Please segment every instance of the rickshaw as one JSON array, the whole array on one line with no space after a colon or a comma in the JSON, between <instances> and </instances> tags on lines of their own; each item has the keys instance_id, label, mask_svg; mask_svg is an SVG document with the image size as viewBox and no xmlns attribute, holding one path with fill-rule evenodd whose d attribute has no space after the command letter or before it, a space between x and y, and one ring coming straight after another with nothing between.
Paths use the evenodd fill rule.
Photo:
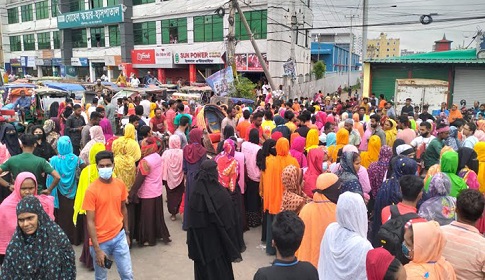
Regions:
<instances>
[{"instance_id":1,"label":"rickshaw","mask_svg":"<svg viewBox=\"0 0 485 280\"><path fill-rule=\"evenodd\" d=\"M71 83L67 83L49 82L45 82L44 85L50 88L51 88L68 92L70 97L72 94L76 95L74 99L80 102L80 101L84 96L86 90L81 84Z\"/></svg>"},{"instance_id":2,"label":"rickshaw","mask_svg":"<svg viewBox=\"0 0 485 280\"><path fill-rule=\"evenodd\" d=\"M217 143L220 142L221 132L221 126L222 120L226 117L226 113L223 109L216 105L212 104L205 104L196 116L197 120L197 124L200 129L206 129L209 134L211 140L213 144L217 147Z\"/></svg>"}]
</instances>

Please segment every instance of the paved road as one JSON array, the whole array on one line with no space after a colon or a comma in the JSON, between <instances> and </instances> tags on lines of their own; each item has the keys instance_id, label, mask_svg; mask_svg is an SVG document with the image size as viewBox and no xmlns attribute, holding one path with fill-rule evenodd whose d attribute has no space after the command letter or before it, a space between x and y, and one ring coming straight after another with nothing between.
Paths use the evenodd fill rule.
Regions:
<instances>
[{"instance_id":1,"label":"paved road","mask_svg":"<svg viewBox=\"0 0 485 280\"><path fill-rule=\"evenodd\" d=\"M194 279L193 272L193 262L188 258L186 242L186 234L181 228L181 219L174 221L169 220L169 214L165 211L166 215L165 219L170 232L172 241L168 246L161 243L154 246L139 247L135 244L131 250L132 261L135 279L144 279L187 280ZM247 249L243 254L243 261L233 265L236 280L251 280L258 268L270 265L273 258L266 255L264 250L260 248L261 227L255 228L244 234ZM94 272L88 270L77 260L77 279L94 279ZM115 265L114 264L108 275L108 279L119 279ZM76 259L78 260L83 246L75 246Z\"/></svg>"}]
</instances>

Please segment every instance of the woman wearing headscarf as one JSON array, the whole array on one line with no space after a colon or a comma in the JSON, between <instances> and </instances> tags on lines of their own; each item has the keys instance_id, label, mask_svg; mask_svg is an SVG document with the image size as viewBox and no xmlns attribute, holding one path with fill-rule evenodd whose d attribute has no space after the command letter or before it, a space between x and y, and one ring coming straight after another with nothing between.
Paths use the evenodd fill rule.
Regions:
<instances>
[{"instance_id":1,"label":"woman wearing headscarf","mask_svg":"<svg viewBox=\"0 0 485 280\"><path fill-rule=\"evenodd\" d=\"M366 268L367 280L403 280L407 279L406 271L400 261L392 255L387 250L381 247L368 251L366 259Z\"/></svg>"},{"instance_id":2,"label":"woman wearing headscarf","mask_svg":"<svg viewBox=\"0 0 485 280\"><path fill-rule=\"evenodd\" d=\"M235 133L234 127L230 125L227 125L224 129L224 134L222 139L228 139L232 137L234 137ZM223 150L224 141L220 141L218 144L216 152L218 153L216 154L220 154Z\"/></svg>"},{"instance_id":3,"label":"woman wearing headscarf","mask_svg":"<svg viewBox=\"0 0 485 280\"><path fill-rule=\"evenodd\" d=\"M381 148L381 141L379 136L375 135L374 135L370 137L368 145L368 150L361 153L361 163L365 168L369 168L370 164L377 161L379 157L379 153Z\"/></svg>"},{"instance_id":4,"label":"woman wearing headscarf","mask_svg":"<svg viewBox=\"0 0 485 280\"><path fill-rule=\"evenodd\" d=\"M200 168L201 163L207 158L207 151L202 142L203 135L203 131L198 128L190 130L189 135L188 143L183 149L183 169L185 177L185 190L183 204L188 206L190 201L190 197L194 186L195 178L197 173ZM184 211L183 216L183 229L187 231L187 219L191 218L187 216L187 212Z\"/></svg>"},{"instance_id":5,"label":"woman wearing headscarf","mask_svg":"<svg viewBox=\"0 0 485 280\"><path fill-rule=\"evenodd\" d=\"M462 119L463 117L462 113L461 112L458 108L458 106L457 104L453 104L451 110L449 112L448 121L450 124L454 122L458 119Z\"/></svg>"},{"instance_id":6,"label":"woman wearing headscarf","mask_svg":"<svg viewBox=\"0 0 485 280\"><path fill-rule=\"evenodd\" d=\"M172 135L169 139L169 149L165 150L162 155L162 175L163 183L165 186L167 194L167 206L168 210L171 215L172 222L176 219L176 215L179 211L185 187L184 184L183 161L183 151L181 148L181 141L179 135Z\"/></svg>"},{"instance_id":7,"label":"woman wearing headscarf","mask_svg":"<svg viewBox=\"0 0 485 280\"><path fill-rule=\"evenodd\" d=\"M239 174L239 166L238 162L235 158L235 145L234 141L230 139L226 139L223 143L223 152L216 156L214 160L217 164L217 168L219 176L219 181L222 186L227 189L232 199L235 211L237 241L236 239L235 242L241 252L244 252L246 248L243 237L243 217L241 212L242 206L241 208L242 201L241 192L237 181Z\"/></svg>"},{"instance_id":8,"label":"woman wearing headscarf","mask_svg":"<svg viewBox=\"0 0 485 280\"><path fill-rule=\"evenodd\" d=\"M245 166L247 177L246 175L245 181L246 189L244 195L244 203L246 214L246 219L249 227L256 227L261 225L261 198L259 194L259 185L261 177L261 171L258 166L258 154L261 150L259 143L259 133L257 129L251 129L249 133L249 141L241 143L241 152L243 153L246 160Z\"/></svg>"},{"instance_id":9,"label":"woman wearing headscarf","mask_svg":"<svg viewBox=\"0 0 485 280\"><path fill-rule=\"evenodd\" d=\"M298 162L289 153L289 141L285 138L280 138L276 144L276 157L266 157L266 168L263 179L260 185L260 190L262 190L263 204L263 210L265 211L267 224L266 233L266 253L273 256L276 252L271 243L272 239L272 235L271 226L275 215L279 213L281 209L283 190L282 178L281 175L284 169L289 165L293 165L300 169Z\"/></svg>"},{"instance_id":10,"label":"woman wearing headscarf","mask_svg":"<svg viewBox=\"0 0 485 280\"><path fill-rule=\"evenodd\" d=\"M359 154L354 152L343 152L340 162L340 166L336 173L337 176L342 180L341 193L347 192L348 191L357 193L363 196L363 190L358 177L358 172L360 168L360 164L361 160Z\"/></svg>"},{"instance_id":11,"label":"woman wearing headscarf","mask_svg":"<svg viewBox=\"0 0 485 280\"><path fill-rule=\"evenodd\" d=\"M46 120L43 127L46 137L46 139L47 143L51 145L51 146L57 154L57 142L60 136L56 128L56 125L54 121L50 120Z\"/></svg>"},{"instance_id":12,"label":"woman wearing headscarf","mask_svg":"<svg viewBox=\"0 0 485 280\"><path fill-rule=\"evenodd\" d=\"M406 257L412 261L403 267L406 269L407 279L451 280L455 280L456 276L453 267L442 255L443 250L446 244L446 239L439 225L436 221L431 221L412 224L410 223L406 224L405 229L403 247L403 252Z\"/></svg>"},{"instance_id":13,"label":"woman wearing headscarf","mask_svg":"<svg viewBox=\"0 0 485 280\"><path fill-rule=\"evenodd\" d=\"M405 156L414 159L416 153L414 148L410 145L406 144L403 144L396 147L396 154L399 156Z\"/></svg>"},{"instance_id":14,"label":"woman wearing headscarf","mask_svg":"<svg viewBox=\"0 0 485 280\"><path fill-rule=\"evenodd\" d=\"M291 132L289 128L285 125L285 121L283 117L279 116L275 116L274 119L274 120L276 126L272 131L272 133L277 132L275 131L281 132L282 136L290 140Z\"/></svg>"},{"instance_id":15,"label":"woman wearing headscarf","mask_svg":"<svg viewBox=\"0 0 485 280\"><path fill-rule=\"evenodd\" d=\"M464 180L456 174L458 170L458 153L454 151L447 151L441 156L440 163L440 171L444 173L450 178L451 184L450 196L457 197L459 193L463 190L468 188ZM424 190L428 191L431 178L428 178L425 182Z\"/></svg>"},{"instance_id":16,"label":"woman wearing headscarf","mask_svg":"<svg viewBox=\"0 0 485 280\"><path fill-rule=\"evenodd\" d=\"M80 153L80 157L86 164L90 164L89 153L94 144L99 143L105 144L105 139L104 134L101 127L99 126L94 126L89 129L89 131L91 140L89 140L83 148Z\"/></svg>"},{"instance_id":17,"label":"woman wearing headscarf","mask_svg":"<svg viewBox=\"0 0 485 280\"><path fill-rule=\"evenodd\" d=\"M362 151L367 151L368 147L368 143L370 138L372 135L372 131L370 128L370 122L367 122L366 126L367 128L364 133L364 136L362 137L361 142L359 146L359 150Z\"/></svg>"},{"instance_id":18,"label":"woman wearing headscarf","mask_svg":"<svg viewBox=\"0 0 485 280\"><path fill-rule=\"evenodd\" d=\"M18 221L18 225L13 235L5 256L5 260L2 266L2 279L61 279L72 280L76 279L76 272L75 253L66 235L63 231L56 223L52 221L44 210L40 200L33 196L27 196L18 203L16 210L16 218L11 220ZM34 219L33 226L28 223L20 222L27 218Z\"/></svg>"},{"instance_id":19,"label":"woman wearing headscarf","mask_svg":"<svg viewBox=\"0 0 485 280\"><path fill-rule=\"evenodd\" d=\"M242 260L241 255L236 243L236 229L235 210L230 195L220 183L218 178L217 163L212 160L205 160L199 165L199 169L194 179L193 191L185 212L190 219L186 222L188 254L190 259L194 260L194 269L195 279L206 280L233 280L234 276L231 262L237 262Z\"/></svg>"},{"instance_id":20,"label":"woman wearing headscarf","mask_svg":"<svg viewBox=\"0 0 485 280\"><path fill-rule=\"evenodd\" d=\"M310 129L310 130L307 135L306 140L305 149L307 153L312 149L317 148L318 148L319 143L319 139L318 130L316 129Z\"/></svg>"},{"instance_id":21,"label":"woman wearing headscarf","mask_svg":"<svg viewBox=\"0 0 485 280\"><path fill-rule=\"evenodd\" d=\"M452 147L454 151L458 151L458 150L461 145L460 139L459 141L458 138L458 129L454 126L450 126L449 129L450 132L448 138L447 137L444 141L444 145Z\"/></svg>"},{"instance_id":22,"label":"woman wearing headscarf","mask_svg":"<svg viewBox=\"0 0 485 280\"><path fill-rule=\"evenodd\" d=\"M346 192L340 195L337 204L336 218L337 222L331 223L327 228L321 243L318 267L319 279L356 279L354 280L366 279L366 255L373 247L367 239L367 234L368 224L366 207L363 199L361 195L350 192Z\"/></svg>"},{"instance_id":23,"label":"woman wearing headscarf","mask_svg":"<svg viewBox=\"0 0 485 280\"><path fill-rule=\"evenodd\" d=\"M385 175L388 169L392 155L392 150L390 146L385 145L380 148L379 157L378 161L371 163L368 169L368 174L370 182L371 188L371 197L375 198L379 189L381 186L385 178Z\"/></svg>"},{"instance_id":24,"label":"woman wearing headscarf","mask_svg":"<svg viewBox=\"0 0 485 280\"><path fill-rule=\"evenodd\" d=\"M298 214L306 202L306 195L302 192L300 182L301 172L299 168L298 168L293 165L289 165L283 170L282 177L282 182L284 189L282 199L281 211L292 211Z\"/></svg>"},{"instance_id":25,"label":"woman wearing headscarf","mask_svg":"<svg viewBox=\"0 0 485 280\"><path fill-rule=\"evenodd\" d=\"M323 173L317 178L316 187L314 190L313 201L303 206L299 214L305 225L305 230L301 244L296 254L297 260L311 262L317 269L320 252L320 247L323 236L328 225L336 221L336 206L340 192L341 181L339 179L335 174L329 173Z\"/></svg>"},{"instance_id":26,"label":"woman wearing headscarf","mask_svg":"<svg viewBox=\"0 0 485 280\"><path fill-rule=\"evenodd\" d=\"M60 103L57 118L59 123L60 135L63 136L64 134L66 118L64 118L64 111L66 110L67 104L67 100Z\"/></svg>"},{"instance_id":27,"label":"woman wearing headscarf","mask_svg":"<svg viewBox=\"0 0 485 280\"><path fill-rule=\"evenodd\" d=\"M337 145L328 147L328 154L332 161L332 162L336 162L337 161L338 153L339 150L349 143L349 133L347 129L343 128L339 129L336 135L336 144ZM327 142L328 140L328 135L327 137Z\"/></svg>"},{"instance_id":28,"label":"woman wearing headscarf","mask_svg":"<svg viewBox=\"0 0 485 280\"><path fill-rule=\"evenodd\" d=\"M129 193L128 201L131 203L139 204L139 214L136 220L138 221L137 228L137 240L140 246L155 246L158 239L162 239L165 244L171 242L169 232L164 219L163 202L162 193L163 189L162 176L160 176L162 168L162 160L158 152L157 139L154 137L143 139L141 147L142 158L138 164L136 178L134 184Z\"/></svg>"},{"instance_id":29,"label":"woman wearing headscarf","mask_svg":"<svg viewBox=\"0 0 485 280\"><path fill-rule=\"evenodd\" d=\"M322 149L311 149L308 154L308 168L303 177L304 184L303 187L303 191L309 198L313 197L313 190L316 189L316 182L319 175L327 171L323 169L322 164L328 160L327 152Z\"/></svg>"},{"instance_id":30,"label":"woman wearing headscarf","mask_svg":"<svg viewBox=\"0 0 485 280\"><path fill-rule=\"evenodd\" d=\"M37 144L34 150L33 154L39 157L43 157L47 162L51 157L56 155L56 152L52 147L46 140L46 135L42 126L38 125L36 125L31 127L31 133L37 137Z\"/></svg>"},{"instance_id":31,"label":"woman wearing headscarf","mask_svg":"<svg viewBox=\"0 0 485 280\"><path fill-rule=\"evenodd\" d=\"M0 130L0 142L6 146L11 156L14 156L22 153L22 150L20 146L18 134L15 128L12 124L8 123L5 123L1 125Z\"/></svg>"},{"instance_id":32,"label":"woman wearing headscarf","mask_svg":"<svg viewBox=\"0 0 485 280\"><path fill-rule=\"evenodd\" d=\"M92 147L89 153L89 160L90 164L84 168L81 172L74 202L74 211L72 219L75 226L77 227L78 215L85 215L86 211L82 209L82 207L86 191L91 184L100 177L99 176L95 158L98 153L105 150L105 145L101 143L95 143ZM84 225L84 236L82 252L80 257L80 261L84 264L86 268L90 269L94 269L93 263L93 259L90 252L89 237L88 229L87 224L87 219L83 219Z\"/></svg>"},{"instance_id":33,"label":"woman wearing headscarf","mask_svg":"<svg viewBox=\"0 0 485 280\"><path fill-rule=\"evenodd\" d=\"M3 258L6 252L7 245L9 244L17 226L17 220L14 218L17 205L23 198L30 195L33 196L37 196L37 183L35 175L29 172L22 172L17 175L15 180L13 192L0 204L0 222L2 229L0 232L0 262L3 262ZM42 204L50 219L54 220L54 204L52 196L40 195L38 197Z\"/></svg>"},{"instance_id":34,"label":"woman wearing headscarf","mask_svg":"<svg viewBox=\"0 0 485 280\"><path fill-rule=\"evenodd\" d=\"M434 175L442 171L439 163L431 166L426 174L424 181L425 182L426 182ZM453 151L453 149L452 148L448 146L445 146L441 149L440 154L440 159L445 152L449 151Z\"/></svg>"},{"instance_id":35,"label":"woman wearing headscarf","mask_svg":"<svg viewBox=\"0 0 485 280\"><path fill-rule=\"evenodd\" d=\"M359 116L359 114L358 113L354 113L352 116L353 122L354 120L353 127L353 128L357 130L358 131L361 138L363 138L364 134L364 131L362 123L360 123Z\"/></svg>"},{"instance_id":36,"label":"woman wearing headscarf","mask_svg":"<svg viewBox=\"0 0 485 280\"><path fill-rule=\"evenodd\" d=\"M471 189L479 190L480 185L477 177L479 164L478 161L478 156L476 152L472 149L467 147L463 147L458 150L459 161L458 166L458 170L457 175L462 178L466 182L467 186Z\"/></svg>"},{"instance_id":37,"label":"woman wearing headscarf","mask_svg":"<svg viewBox=\"0 0 485 280\"><path fill-rule=\"evenodd\" d=\"M396 122L392 119L387 119L384 124L383 129L385 133L386 139L386 145L392 147L397 136L397 126Z\"/></svg>"},{"instance_id":38,"label":"woman wearing headscarf","mask_svg":"<svg viewBox=\"0 0 485 280\"><path fill-rule=\"evenodd\" d=\"M78 183L76 177L76 173L84 167L84 162L77 156L73 152L73 146L69 136L63 136L59 138L57 150L59 154L51 158L50 161L51 166L62 175L59 182L50 193L54 198L54 202L56 221L59 225L66 233L70 241L74 245L78 245L81 243L83 235L83 229L82 222L78 216L77 226L71 221L74 213L74 200L76 195ZM51 175L47 175L46 186L51 185L53 178Z\"/></svg>"},{"instance_id":39,"label":"woman wearing headscarf","mask_svg":"<svg viewBox=\"0 0 485 280\"><path fill-rule=\"evenodd\" d=\"M420 206L418 214L429 221L433 220L439 223L441 226L449 224L455 219L456 198L450 196L451 182L448 176L444 173L438 173L432 177L430 183L428 191L425 196L427 198Z\"/></svg>"},{"instance_id":40,"label":"woman wearing headscarf","mask_svg":"<svg viewBox=\"0 0 485 280\"><path fill-rule=\"evenodd\" d=\"M306 168L307 166L307 158L304 153L306 141L307 140L303 137L299 136L295 138L291 144L290 154L297 160L301 168Z\"/></svg>"},{"instance_id":41,"label":"woman wearing headscarf","mask_svg":"<svg viewBox=\"0 0 485 280\"><path fill-rule=\"evenodd\" d=\"M478 164L479 166L477 176L480 187L479 189L481 193L485 193L485 142L478 142L474 147L474 149L477 154Z\"/></svg>"},{"instance_id":42,"label":"woman wearing headscarf","mask_svg":"<svg viewBox=\"0 0 485 280\"><path fill-rule=\"evenodd\" d=\"M100 122L99 126L102 128L103 136L104 134L105 141L109 140L110 138L114 136L112 125L111 126L110 120L106 119L106 117L104 117ZM92 140L92 137L91 138Z\"/></svg>"},{"instance_id":43,"label":"woman wearing headscarf","mask_svg":"<svg viewBox=\"0 0 485 280\"><path fill-rule=\"evenodd\" d=\"M328 148L332 146L336 145L336 134L335 132L331 132L327 134L326 139L326 147Z\"/></svg>"},{"instance_id":44,"label":"woman wearing headscarf","mask_svg":"<svg viewBox=\"0 0 485 280\"><path fill-rule=\"evenodd\" d=\"M379 189L375 198L374 209L374 216L372 224L371 237L372 235L371 241L376 242L375 244L380 244L380 241L374 240L382 224L381 214L383 209L387 206L401 202L402 198L401 189L399 183L400 178L405 175L415 175L417 168L417 162L407 157L398 156L391 161L393 174L392 173L390 178L384 181Z\"/></svg>"}]
</instances>

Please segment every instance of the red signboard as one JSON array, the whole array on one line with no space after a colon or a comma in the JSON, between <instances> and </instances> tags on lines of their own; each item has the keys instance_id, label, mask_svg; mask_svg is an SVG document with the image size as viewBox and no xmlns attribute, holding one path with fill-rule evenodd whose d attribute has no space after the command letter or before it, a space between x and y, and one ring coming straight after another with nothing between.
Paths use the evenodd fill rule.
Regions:
<instances>
[{"instance_id":1,"label":"red signboard","mask_svg":"<svg viewBox=\"0 0 485 280\"><path fill-rule=\"evenodd\" d=\"M132 63L135 64L155 64L156 57L155 56L155 50L153 49L137 49L131 51L132 59Z\"/></svg>"}]
</instances>

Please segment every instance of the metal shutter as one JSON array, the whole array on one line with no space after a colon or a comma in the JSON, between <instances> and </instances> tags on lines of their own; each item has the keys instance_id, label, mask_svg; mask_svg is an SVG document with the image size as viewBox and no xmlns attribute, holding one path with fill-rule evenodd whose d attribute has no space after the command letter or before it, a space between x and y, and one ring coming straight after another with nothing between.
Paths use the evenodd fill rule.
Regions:
<instances>
[{"instance_id":1,"label":"metal shutter","mask_svg":"<svg viewBox=\"0 0 485 280\"><path fill-rule=\"evenodd\" d=\"M405 67L394 65L391 67L385 67L373 66L372 73L372 83L371 92L375 93L377 97L381 94L385 95L386 100L394 100L395 89L395 85L396 79L404 79L408 78L408 71Z\"/></svg>"},{"instance_id":2,"label":"metal shutter","mask_svg":"<svg viewBox=\"0 0 485 280\"><path fill-rule=\"evenodd\" d=\"M466 100L467 104L467 108L473 106L473 101L478 101L481 103L485 103L485 97L484 93L485 87L485 69L472 69L468 68L464 69L457 68L455 72L454 88L453 95L453 104L459 104L462 99Z\"/></svg>"}]
</instances>

